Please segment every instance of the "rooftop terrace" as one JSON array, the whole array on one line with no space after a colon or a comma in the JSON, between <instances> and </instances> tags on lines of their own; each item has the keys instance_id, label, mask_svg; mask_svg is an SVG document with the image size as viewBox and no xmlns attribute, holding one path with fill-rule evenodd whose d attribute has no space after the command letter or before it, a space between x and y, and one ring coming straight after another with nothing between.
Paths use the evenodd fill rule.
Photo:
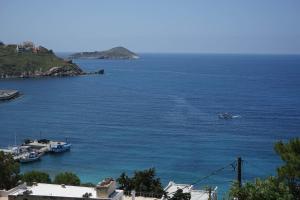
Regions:
<instances>
[{"instance_id":1,"label":"rooftop terrace","mask_svg":"<svg viewBox=\"0 0 300 200\"><path fill-rule=\"evenodd\" d=\"M14 196L23 195L24 192L29 191L31 191L29 195L38 196L44 196L61 197L82 198L84 194L88 193L91 196L88 198L95 199L102 199L98 197L97 196L96 189L92 187L72 186L67 185L47 184L42 183L38 183L31 186L29 186L21 188L14 192L10 194L10 196ZM108 199L120 199L115 197L118 197L116 196L123 195L123 191L121 190L115 190L115 192L110 195Z\"/></svg>"}]
</instances>

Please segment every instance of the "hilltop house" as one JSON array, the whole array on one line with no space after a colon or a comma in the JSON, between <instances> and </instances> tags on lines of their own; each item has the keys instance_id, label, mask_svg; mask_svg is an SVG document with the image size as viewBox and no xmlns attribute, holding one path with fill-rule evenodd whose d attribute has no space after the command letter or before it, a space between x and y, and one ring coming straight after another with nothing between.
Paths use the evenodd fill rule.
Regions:
<instances>
[{"instance_id":1,"label":"hilltop house","mask_svg":"<svg viewBox=\"0 0 300 200\"><path fill-rule=\"evenodd\" d=\"M27 42L23 42L23 44L18 44L16 47L16 52L19 53L27 52L38 53L40 48L40 46L35 46L35 44L34 43L30 41L25 41Z\"/></svg>"}]
</instances>

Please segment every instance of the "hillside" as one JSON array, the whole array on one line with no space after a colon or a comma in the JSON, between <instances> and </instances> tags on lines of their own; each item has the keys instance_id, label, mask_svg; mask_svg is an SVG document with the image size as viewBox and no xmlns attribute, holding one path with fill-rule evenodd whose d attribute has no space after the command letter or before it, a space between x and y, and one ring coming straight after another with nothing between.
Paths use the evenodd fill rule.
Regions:
<instances>
[{"instance_id":1,"label":"hillside","mask_svg":"<svg viewBox=\"0 0 300 200\"><path fill-rule=\"evenodd\" d=\"M77 65L72 63L72 61L66 61L56 56L53 51L43 47L42 46L36 47L31 42L25 42L21 45L17 45L13 44L9 45L0 44L0 78L9 78L22 77L20 78L29 77L52 76L71 76L80 75L84 73Z\"/></svg>"},{"instance_id":2,"label":"hillside","mask_svg":"<svg viewBox=\"0 0 300 200\"><path fill-rule=\"evenodd\" d=\"M117 47L104 51L85 52L81 52L73 54L68 58L72 59L79 59L77 58L86 59L137 59L138 57L138 55L123 47Z\"/></svg>"}]
</instances>

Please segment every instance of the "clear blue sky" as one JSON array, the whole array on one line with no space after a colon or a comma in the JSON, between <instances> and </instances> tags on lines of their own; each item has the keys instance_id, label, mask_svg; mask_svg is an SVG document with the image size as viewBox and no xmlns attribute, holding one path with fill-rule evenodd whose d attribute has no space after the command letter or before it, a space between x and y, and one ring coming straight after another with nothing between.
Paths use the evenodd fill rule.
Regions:
<instances>
[{"instance_id":1,"label":"clear blue sky","mask_svg":"<svg viewBox=\"0 0 300 200\"><path fill-rule=\"evenodd\" d=\"M27 40L31 40L38 44L43 45L56 51L68 51L101 50L121 45L137 52L181 52L204 53L281 53L300 54L300 0L180 0L125 0L50 0L46 1L34 0L0 0L0 40L6 43L17 43Z\"/></svg>"}]
</instances>

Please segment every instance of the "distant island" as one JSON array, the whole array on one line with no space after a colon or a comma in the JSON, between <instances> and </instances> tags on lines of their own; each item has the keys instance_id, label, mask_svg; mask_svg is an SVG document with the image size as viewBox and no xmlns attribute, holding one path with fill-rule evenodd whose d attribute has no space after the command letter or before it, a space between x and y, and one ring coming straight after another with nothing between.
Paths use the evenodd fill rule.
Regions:
<instances>
[{"instance_id":1,"label":"distant island","mask_svg":"<svg viewBox=\"0 0 300 200\"><path fill-rule=\"evenodd\" d=\"M81 52L73 54L68 57L71 59L137 59L139 58L138 55L123 47L117 47L104 51L85 52Z\"/></svg>"},{"instance_id":2,"label":"distant island","mask_svg":"<svg viewBox=\"0 0 300 200\"><path fill-rule=\"evenodd\" d=\"M42 46L36 46L31 42L24 42L21 44L10 44L6 45L2 42L0 42L0 78L27 78L31 77L54 76L73 76L86 74L81 68L72 62L72 60L65 60L56 56L53 51L46 48Z\"/></svg>"}]
</instances>

